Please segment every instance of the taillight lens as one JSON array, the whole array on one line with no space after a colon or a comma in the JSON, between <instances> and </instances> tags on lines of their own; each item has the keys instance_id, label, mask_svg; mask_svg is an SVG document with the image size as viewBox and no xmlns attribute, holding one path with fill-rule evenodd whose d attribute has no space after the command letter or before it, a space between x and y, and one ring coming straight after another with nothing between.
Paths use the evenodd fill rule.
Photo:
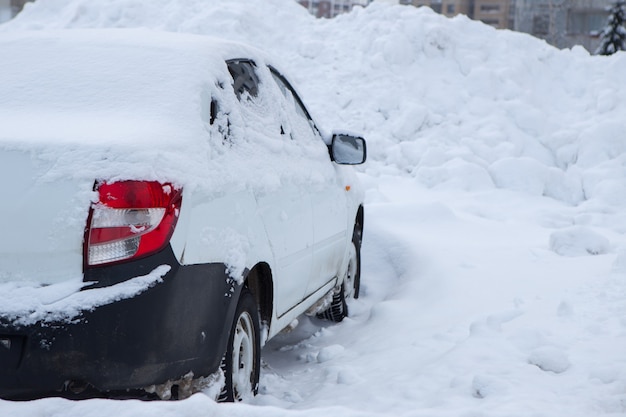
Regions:
<instances>
[{"instance_id":1,"label":"taillight lens","mask_svg":"<svg viewBox=\"0 0 626 417\"><path fill-rule=\"evenodd\" d=\"M99 265L134 259L152 254L161 250L167 245L173 233L178 217L182 200L182 191L169 184L162 184L158 182L140 181L121 181L113 183L103 183L98 186L99 202L92 206L86 240L86 262L88 266Z\"/></svg>"}]
</instances>

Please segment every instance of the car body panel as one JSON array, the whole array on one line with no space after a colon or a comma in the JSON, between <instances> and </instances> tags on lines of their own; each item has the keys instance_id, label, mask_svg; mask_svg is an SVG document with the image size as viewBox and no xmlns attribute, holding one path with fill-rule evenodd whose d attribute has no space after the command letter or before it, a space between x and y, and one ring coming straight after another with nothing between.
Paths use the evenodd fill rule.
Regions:
<instances>
[{"instance_id":1,"label":"car body panel","mask_svg":"<svg viewBox=\"0 0 626 417\"><path fill-rule=\"evenodd\" d=\"M278 190L267 193L257 193L256 198L259 209L259 213L268 234L268 241L276 261L274 269L275 281L275 306L277 316L281 316L295 305L301 302L305 295L306 283L310 279L312 268L313 233L313 221L310 194L293 186L288 185Z\"/></svg>"},{"instance_id":2,"label":"car body panel","mask_svg":"<svg viewBox=\"0 0 626 417\"><path fill-rule=\"evenodd\" d=\"M89 207L93 194L93 180L79 181L63 178L53 180L45 177L51 168L50 162L38 158L36 154L17 150L0 149L0 165L3 175L0 214L0 283L27 281L36 281L42 284L51 284L71 279L80 281L82 279L83 237L87 214L85 207Z\"/></svg>"}]
</instances>

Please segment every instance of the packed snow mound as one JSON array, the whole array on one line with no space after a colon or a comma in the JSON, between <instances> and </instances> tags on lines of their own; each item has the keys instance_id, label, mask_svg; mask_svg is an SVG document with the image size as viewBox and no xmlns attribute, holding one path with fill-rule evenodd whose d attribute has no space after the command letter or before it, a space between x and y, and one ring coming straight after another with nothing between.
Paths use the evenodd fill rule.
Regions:
<instances>
[{"instance_id":1,"label":"packed snow mound","mask_svg":"<svg viewBox=\"0 0 626 417\"><path fill-rule=\"evenodd\" d=\"M378 2L331 20L313 18L293 0L265 0L262 4L253 0L158 0L147 2L132 0L49 0L30 3L16 19L1 26L0 30L111 27L147 27L170 31L206 34L247 42L263 49L281 60L323 128L345 128L366 133L370 143L370 162L366 169L371 175L398 174L414 177L428 187L472 191L497 187L550 197L575 205L594 199L614 206L626 206L626 181L622 167L626 154L626 101L626 84L619 82L626 71L626 54L619 53L609 57L592 57L581 47L561 51L527 35L494 29L460 15L450 20L427 9L394 5Z\"/></svg>"},{"instance_id":2,"label":"packed snow mound","mask_svg":"<svg viewBox=\"0 0 626 417\"><path fill-rule=\"evenodd\" d=\"M610 241L605 237L585 227L577 226L553 232L550 237L550 248L558 254L565 256L577 256L607 254L610 249Z\"/></svg>"},{"instance_id":3,"label":"packed snow mound","mask_svg":"<svg viewBox=\"0 0 626 417\"><path fill-rule=\"evenodd\" d=\"M565 353L556 347L546 346L535 350L530 354L529 363L538 367L542 370L556 373L558 374L567 371L571 365Z\"/></svg>"}]
</instances>

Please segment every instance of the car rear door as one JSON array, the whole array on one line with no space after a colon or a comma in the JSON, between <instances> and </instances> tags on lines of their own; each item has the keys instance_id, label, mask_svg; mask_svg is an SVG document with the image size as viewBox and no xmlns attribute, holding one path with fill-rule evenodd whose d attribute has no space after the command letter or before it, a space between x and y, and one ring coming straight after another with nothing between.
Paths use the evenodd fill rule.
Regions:
<instances>
[{"instance_id":1,"label":"car rear door","mask_svg":"<svg viewBox=\"0 0 626 417\"><path fill-rule=\"evenodd\" d=\"M298 182L291 181L284 173L289 173L287 166L294 163L297 156L284 150L283 142L291 140L288 136L289 129L283 116L276 106L277 93L271 84L261 85L259 79L265 75L265 79L269 78L266 68L258 68L252 60L232 60L227 63L234 82L234 88L241 104L243 118L248 127L256 132L263 141L263 146L271 146L276 148L275 158L270 165L284 165L274 170L280 174L272 177L278 182L269 181L266 186L257 187L254 191L260 216L262 218L275 260L273 267L274 291L275 306L279 317L302 301L310 278L313 258L313 219L311 199L308 189L300 187ZM262 162L250 160L249 170L268 166L267 161ZM269 175L274 173L258 172L258 176ZM260 74L260 70L267 73Z\"/></svg>"}]
</instances>

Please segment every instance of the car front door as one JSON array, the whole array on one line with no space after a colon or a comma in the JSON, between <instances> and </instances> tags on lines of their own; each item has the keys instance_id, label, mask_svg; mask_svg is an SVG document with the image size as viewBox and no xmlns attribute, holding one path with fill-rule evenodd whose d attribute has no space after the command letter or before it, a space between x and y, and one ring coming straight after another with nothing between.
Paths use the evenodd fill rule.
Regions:
<instances>
[{"instance_id":1,"label":"car front door","mask_svg":"<svg viewBox=\"0 0 626 417\"><path fill-rule=\"evenodd\" d=\"M306 191L312 203L313 229L313 260L311 276L306 291L306 295L311 294L336 277L344 258L347 242L349 238L347 229L348 225L347 217L346 188L337 174L338 167L331 161L327 147L309 114L295 91L284 77L276 69L271 68L272 75L284 98L284 111L289 121L289 137L306 151L302 158L307 160L303 165L312 171Z\"/></svg>"}]
</instances>

